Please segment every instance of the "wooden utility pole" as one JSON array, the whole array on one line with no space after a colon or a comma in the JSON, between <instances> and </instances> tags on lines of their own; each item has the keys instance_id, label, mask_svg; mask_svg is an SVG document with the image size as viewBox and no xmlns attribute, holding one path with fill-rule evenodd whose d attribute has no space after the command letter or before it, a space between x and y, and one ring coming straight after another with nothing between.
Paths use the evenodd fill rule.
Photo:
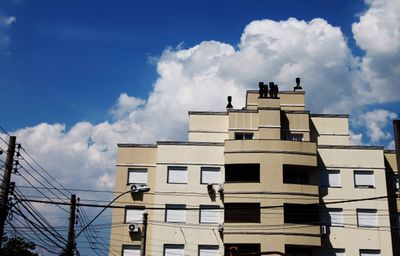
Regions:
<instances>
[{"instance_id":1,"label":"wooden utility pole","mask_svg":"<svg viewBox=\"0 0 400 256\"><path fill-rule=\"evenodd\" d=\"M146 243L147 229L148 213L144 212L146 213L143 213L143 228L141 236L141 248L140 246L141 252L140 250L141 256L145 256L146 254Z\"/></svg>"},{"instance_id":2,"label":"wooden utility pole","mask_svg":"<svg viewBox=\"0 0 400 256\"><path fill-rule=\"evenodd\" d=\"M1 188L0 197L0 248L1 248L3 240L4 232L4 227L5 223L8 213L8 200L10 184L14 158L16 138L15 136L10 136L8 145L6 162L5 163L5 167L3 176L3 180Z\"/></svg>"},{"instance_id":3,"label":"wooden utility pole","mask_svg":"<svg viewBox=\"0 0 400 256\"><path fill-rule=\"evenodd\" d=\"M68 232L68 236L66 252L66 256L73 256L75 244L75 233L74 229L75 225L75 221L76 203L76 196L77 195L73 194L71 196L70 212L69 223Z\"/></svg>"}]
</instances>

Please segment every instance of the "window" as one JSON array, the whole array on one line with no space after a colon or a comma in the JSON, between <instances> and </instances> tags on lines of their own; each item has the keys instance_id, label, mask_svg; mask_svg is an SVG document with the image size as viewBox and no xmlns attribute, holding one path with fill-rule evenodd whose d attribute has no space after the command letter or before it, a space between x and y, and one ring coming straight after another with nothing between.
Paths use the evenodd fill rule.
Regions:
<instances>
[{"instance_id":1,"label":"window","mask_svg":"<svg viewBox=\"0 0 400 256\"><path fill-rule=\"evenodd\" d=\"M168 244L164 244L164 256L184 256L184 245Z\"/></svg>"},{"instance_id":2,"label":"window","mask_svg":"<svg viewBox=\"0 0 400 256\"><path fill-rule=\"evenodd\" d=\"M316 167L306 166L287 165L283 165L283 183L290 184L310 184L309 177L309 173Z\"/></svg>"},{"instance_id":3,"label":"window","mask_svg":"<svg viewBox=\"0 0 400 256\"><path fill-rule=\"evenodd\" d=\"M289 133L287 134L286 135L286 140L297 141L302 141L304 140L303 135L304 134L295 134Z\"/></svg>"},{"instance_id":4,"label":"window","mask_svg":"<svg viewBox=\"0 0 400 256\"><path fill-rule=\"evenodd\" d=\"M217 245L199 245L199 256L219 256L219 246Z\"/></svg>"},{"instance_id":5,"label":"window","mask_svg":"<svg viewBox=\"0 0 400 256\"><path fill-rule=\"evenodd\" d=\"M318 204L287 204L285 203L283 209L284 207L284 223L304 224L315 225L319 223L319 208Z\"/></svg>"},{"instance_id":6,"label":"window","mask_svg":"<svg viewBox=\"0 0 400 256\"><path fill-rule=\"evenodd\" d=\"M324 254L322 255L331 256L345 256L345 249L326 249L325 251L324 249Z\"/></svg>"},{"instance_id":7,"label":"window","mask_svg":"<svg viewBox=\"0 0 400 256\"><path fill-rule=\"evenodd\" d=\"M246 133L240 132L236 132L235 135L235 140L252 140L253 138L253 133Z\"/></svg>"},{"instance_id":8,"label":"window","mask_svg":"<svg viewBox=\"0 0 400 256\"><path fill-rule=\"evenodd\" d=\"M140 256L140 246L132 245L123 245L122 248L122 256Z\"/></svg>"},{"instance_id":9,"label":"window","mask_svg":"<svg viewBox=\"0 0 400 256\"><path fill-rule=\"evenodd\" d=\"M285 245L285 253L286 253L290 255L303 256L311 256L313 255L313 251L311 246L292 245Z\"/></svg>"},{"instance_id":10,"label":"window","mask_svg":"<svg viewBox=\"0 0 400 256\"><path fill-rule=\"evenodd\" d=\"M341 187L341 178L340 171L338 170L329 170L321 172L321 186L326 187Z\"/></svg>"},{"instance_id":11,"label":"window","mask_svg":"<svg viewBox=\"0 0 400 256\"><path fill-rule=\"evenodd\" d=\"M135 206L128 207L125 209L125 223L142 223L143 221L143 214L145 211L145 207Z\"/></svg>"},{"instance_id":12,"label":"window","mask_svg":"<svg viewBox=\"0 0 400 256\"><path fill-rule=\"evenodd\" d=\"M374 172L372 171L354 171L354 181L355 187L360 188L373 188L374 186Z\"/></svg>"},{"instance_id":13,"label":"window","mask_svg":"<svg viewBox=\"0 0 400 256\"><path fill-rule=\"evenodd\" d=\"M261 252L261 248L260 244L250 244L242 243L239 243L235 244L224 244L224 251L225 249L224 255L229 255L230 250L233 248L237 249L237 253L243 254L248 253L254 253Z\"/></svg>"},{"instance_id":14,"label":"window","mask_svg":"<svg viewBox=\"0 0 400 256\"><path fill-rule=\"evenodd\" d=\"M324 217L323 222L331 226L343 226L344 222L343 221L343 209L339 208L335 208L337 209L326 209L324 212Z\"/></svg>"},{"instance_id":15,"label":"window","mask_svg":"<svg viewBox=\"0 0 400 256\"><path fill-rule=\"evenodd\" d=\"M147 169L133 169L129 168L128 171L128 184L147 184Z\"/></svg>"},{"instance_id":16,"label":"window","mask_svg":"<svg viewBox=\"0 0 400 256\"><path fill-rule=\"evenodd\" d=\"M260 164L226 164L225 167L225 182L260 182Z\"/></svg>"},{"instance_id":17,"label":"window","mask_svg":"<svg viewBox=\"0 0 400 256\"><path fill-rule=\"evenodd\" d=\"M201 167L201 184L219 184L220 182L220 168L218 167Z\"/></svg>"},{"instance_id":18,"label":"window","mask_svg":"<svg viewBox=\"0 0 400 256\"><path fill-rule=\"evenodd\" d=\"M363 227L378 227L378 221L377 210L375 209L357 209L357 216L358 226Z\"/></svg>"},{"instance_id":19,"label":"window","mask_svg":"<svg viewBox=\"0 0 400 256\"><path fill-rule=\"evenodd\" d=\"M220 210L218 206L210 205L200 205L200 223L219 223L220 221Z\"/></svg>"},{"instance_id":20,"label":"window","mask_svg":"<svg viewBox=\"0 0 400 256\"><path fill-rule=\"evenodd\" d=\"M225 207L224 216L225 222L230 223L260 223L260 204L258 203L225 203Z\"/></svg>"},{"instance_id":21,"label":"window","mask_svg":"<svg viewBox=\"0 0 400 256\"><path fill-rule=\"evenodd\" d=\"M170 183L174 183L183 184L187 183L187 167L185 166L169 166L168 169L168 173L167 182Z\"/></svg>"},{"instance_id":22,"label":"window","mask_svg":"<svg viewBox=\"0 0 400 256\"><path fill-rule=\"evenodd\" d=\"M361 249L360 252L360 256L380 256L381 254L380 255L380 250L371 250Z\"/></svg>"},{"instance_id":23,"label":"window","mask_svg":"<svg viewBox=\"0 0 400 256\"><path fill-rule=\"evenodd\" d=\"M186 205L180 204L167 204L166 206L165 221L167 222L184 223L186 220Z\"/></svg>"}]
</instances>

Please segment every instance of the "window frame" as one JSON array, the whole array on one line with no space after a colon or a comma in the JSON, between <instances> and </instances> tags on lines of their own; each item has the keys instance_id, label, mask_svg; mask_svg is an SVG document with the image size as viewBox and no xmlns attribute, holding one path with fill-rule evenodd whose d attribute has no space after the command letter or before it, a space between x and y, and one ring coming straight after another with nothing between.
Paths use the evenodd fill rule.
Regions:
<instances>
[{"instance_id":1,"label":"window frame","mask_svg":"<svg viewBox=\"0 0 400 256\"><path fill-rule=\"evenodd\" d=\"M358 208L356 209L357 223L357 227L375 228L379 228L379 224L378 211L377 209L367 208ZM375 217L376 221L376 225L372 226L370 225L360 224L360 219L359 214L360 212L369 213L375 213L374 219Z\"/></svg>"},{"instance_id":2,"label":"window frame","mask_svg":"<svg viewBox=\"0 0 400 256\"><path fill-rule=\"evenodd\" d=\"M127 185L139 184L146 185L148 184L148 169L146 168L128 168L127 177ZM136 171L145 171L146 173L146 183L139 183L141 182L131 183L130 180L130 173L132 173Z\"/></svg>"},{"instance_id":3,"label":"window frame","mask_svg":"<svg viewBox=\"0 0 400 256\"><path fill-rule=\"evenodd\" d=\"M235 132L234 135L234 139L237 140L253 140L254 138L254 132ZM239 134L242 137L240 138L239 139Z\"/></svg>"},{"instance_id":4,"label":"window frame","mask_svg":"<svg viewBox=\"0 0 400 256\"><path fill-rule=\"evenodd\" d=\"M127 222L127 214L128 210L131 210L136 209L145 211L146 210L145 206L129 205L128 204L125 208L124 213L124 224L141 224L143 223L143 219L142 218L141 222Z\"/></svg>"},{"instance_id":5,"label":"window frame","mask_svg":"<svg viewBox=\"0 0 400 256\"><path fill-rule=\"evenodd\" d=\"M343 227L344 225L344 219L343 208L327 208L326 210L329 217L329 225L333 227ZM341 223L333 223L332 220L331 216L331 212L340 212L341 214Z\"/></svg>"},{"instance_id":6,"label":"window frame","mask_svg":"<svg viewBox=\"0 0 400 256\"><path fill-rule=\"evenodd\" d=\"M186 223L186 205L184 204L166 204L165 207L165 215L164 222L169 223ZM168 211L171 210L175 210L184 211L184 220L182 221L168 221Z\"/></svg>"},{"instance_id":7,"label":"window frame","mask_svg":"<svg viewBox=\"0 0 400 256\"><path fill-rule=\"evenodd\" d=\"M221 182L221 167L207 166L202 166L200 169L200 184L206 184L204 185L211 184L220 184ZM207 183L203 182L203 171L205 171L205 169L214 169L218 171L208 171L211 172L218 172L219 174L219 181L215 183L216 182L211 183Z\"/></svg>"},{"instance_id":8,"label":"window frame","mask_svg":"<svg viewBox=\"0 0 400 256\"><path fill-rule=\"evenodd\" d=\"M327 181L326 185L322 179L321 180L321 187L326 188L341 188L342 186L342 175L341 170L337 169L326 169L328 170L322 171L322 177L326 176L326 183ZM339 185L331 185L330 182L330 174L338 174L339 176Z\"/></svg>"},{"instance_id":9,"label":"window frame","mask_svg":"<svg viewBox=\"0 0 400 256\"><path fill-rule=\"evenodd\" d=\"M354 170L353 172L354 186L355 188L360 189L371 189L375 188L375 172L372 170ZM357 185L356 182L356 175L358 174L372 174L373 185Z\"/></svg>"},{"instance_id":10,"label":"window frame","mask_svg":"<svg viewBox=\"0 0 400 256\"><path fill-rule=\"evenodd\" d=\"M121 256L124 256L124 250L127 249L139 250L139 256L140 254L140 245L136 245L122 244L121 249Z\"/></svg>"},{"instance_id":11,"label":"window frame","mask_svg":"<svg viewBox=\"0 0 400 256\"><path fill-rule=\"evenodd\" d=\"M181 254L185 255L185 248L184 244L163 244L163 256L167 255L166 254L166 249L170 248L173 249L182 249L183 251L183 253Z\"/></svg>"},{"instance_id":12,"label":"window frame","mask_svg":"<svg viewBox=\"0 0 400 256\"><path fill-rule=\"evenodd\" d=\"M199 208L199 223L202 224L217 224L221 222L220 210L220 206L218 205L200 205ZM218 214L218 220L215 222L202 222L202 210L206 210L209 209L217 210Z\"/></svg>"},{"instance_id":13,"label":"window frame","mask_svg":"<svg viewBox=\"0 0 400 256\"><path fill-rule=\"evenodd\" d=\"M173 165L171 166L167 166L167 184L188 184L188 167L186 166L179 166ZM175 182L177 181L171 182L170 179L170 173L171 169L175 170L184 171L186 172L186 178L185 182Z\"/></svg>"},{"instance_id":14,"label":"window frame","mask_svg":"<svg viewBox=\"0 0 400 256\"><path fill-rule=\"evenodd\" d=\"M198 256L202 256L200 254L200 250L202 249L206 249L217 250L219 255L219 245L211 245L199 244L198 247Z\"/></svg>"},{"instance_id":15,"label":"window frame","mask_svg":"<svg viewBox=\"0 0 400 256\"><path fill-rule=\"evenodd\" d=\"M363 252L364 253L368 253L378 255L380 256L381 254L381 250L377 249L359 249L359 255L361 256Z\"/></svg>"},{"instance_id":16,"label":"window frame","mask_svg":"<svg viewBox=\"0 0 400 256\"><path fill-rule=\"evenodd\" d=\"M261 223L261 214L262 216L261 209L261 204L260 202L256 203L249 203L234 202L230 203L225 203L224 208L224 223ZM252 212L249 211L255 209L259 210L257 211L254 218L243 220L239 220L235 219L230 215L236 215L240 210L244 215ZM227 216L230 216L230 219L227 219ZM248 205L248 207L247 208L243 205ZM237 204L237 207L233 206ZM227 211L230 210L234 212ZM238 206L241 205L243 206Z\"/></svg>"}]
</instances>

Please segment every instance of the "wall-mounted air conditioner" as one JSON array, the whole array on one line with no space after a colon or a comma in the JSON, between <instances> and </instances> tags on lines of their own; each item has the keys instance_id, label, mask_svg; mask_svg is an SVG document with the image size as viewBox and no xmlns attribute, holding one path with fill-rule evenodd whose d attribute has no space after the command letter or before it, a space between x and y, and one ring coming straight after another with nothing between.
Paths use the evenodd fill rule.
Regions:
<instances>
[{"instance_id":1,"label":"wall-mounted air conditioner","mask_svg":"<svg viewBox=\"0 0 400 256\"><path fill-rule=\"evenodd\" d=\"M150 191L150 189L147 185L141 184L133 184L135 185L131 185L131 187L130 187L132 192L137 193L141 193Z\"/></svg>"}]
</instances>

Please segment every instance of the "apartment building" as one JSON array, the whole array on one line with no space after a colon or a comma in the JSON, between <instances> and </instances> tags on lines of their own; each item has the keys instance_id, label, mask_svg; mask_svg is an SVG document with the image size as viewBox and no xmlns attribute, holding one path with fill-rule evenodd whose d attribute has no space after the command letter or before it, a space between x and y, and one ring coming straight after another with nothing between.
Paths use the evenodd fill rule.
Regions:
<instances>
[{"instance_id":1,"label":"apartment building","mask_svg":"<svg viewBox=\"0 0 400 256\"><path fill-rule=\"evenodd\" d=\"M188 141L160 141L155 144L118 144L116 176L116 195L134 189L117 200L113 212L110 246L110 255L139 255L145 251L145 255L198 255L203 256L226 255L233 252L240 253L276 251L294 255L392 255L392 233L388 199L387 178L387 158L381 146L349 146L348 114L311 114L306 108L304 100L305 92L301 87L299 78L293 91L278 91L277 85L260 83L259 90L247 90L245 108L233 108L230 98L225 112L189 112L189 124ZM147 224L143 223L143 212L148 214Z\"/></svg>"}]
</instances>

